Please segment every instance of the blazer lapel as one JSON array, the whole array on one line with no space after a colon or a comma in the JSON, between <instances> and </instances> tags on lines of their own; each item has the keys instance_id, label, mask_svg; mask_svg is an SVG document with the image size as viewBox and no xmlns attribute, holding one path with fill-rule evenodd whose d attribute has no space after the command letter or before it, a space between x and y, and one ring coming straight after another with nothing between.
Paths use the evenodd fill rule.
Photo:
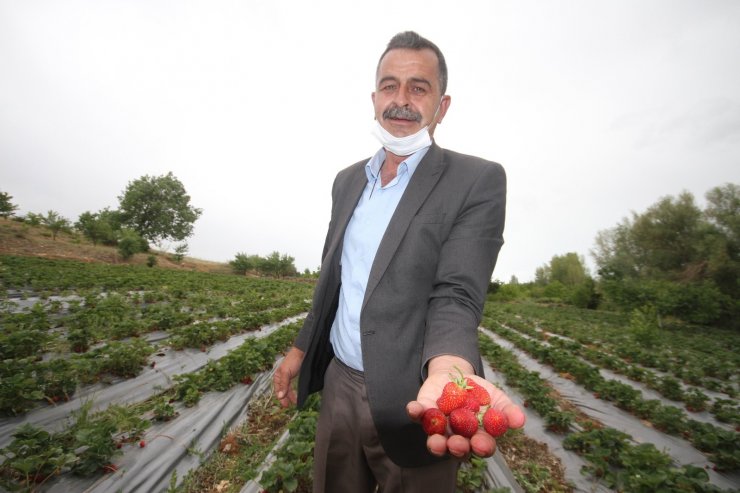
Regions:
<instances>
[{"instance_id":1,"label":"blazer lapel","mask_svg":"<svg viewBox=\"0 0 740 493\"><path fill-rule=\"evenodd\" d=\"M429 150L417 167L393 215L380 244L373 263L369 277L362 306L363 309L388 267L413 218L431 191L438 181L445 166L443 159L443 150L433 143Z\"/></svg>"}]
</instances>

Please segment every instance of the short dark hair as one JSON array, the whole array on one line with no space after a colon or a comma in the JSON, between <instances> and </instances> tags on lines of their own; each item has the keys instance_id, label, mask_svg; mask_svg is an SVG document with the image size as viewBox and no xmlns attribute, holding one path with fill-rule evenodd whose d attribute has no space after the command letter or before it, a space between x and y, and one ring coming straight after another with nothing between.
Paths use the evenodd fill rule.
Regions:
<instances>
[{"instance_id":1,"label":"short dark hair","mask_svg":"<svg viewBox=\"0 0 740 493\"><path fill-rule=\"evenodd\" d=\"M431 49L437 57L438 61L438 78L442 96L446 93L448 77L447 67L444 56L441 51L434 43L412 31L407 31L396 34L389 42L385 50L379 59L376 73L378 72L383 58L388 52L394 49L409 49L416 50Z\"/></svg>"}]
</instances>

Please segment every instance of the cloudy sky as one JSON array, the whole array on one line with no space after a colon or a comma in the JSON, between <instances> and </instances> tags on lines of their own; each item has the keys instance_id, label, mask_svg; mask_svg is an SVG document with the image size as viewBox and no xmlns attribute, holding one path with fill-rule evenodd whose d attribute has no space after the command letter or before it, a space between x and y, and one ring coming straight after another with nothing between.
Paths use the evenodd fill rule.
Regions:
<instances>
[{"instance_id":1,"label":"cloudy sky","mask_svg":"<svg viewBox=\"0 0 740 493\"><path fill-rule=\"evenodd\" d=\"M733 0L582 0L560 1L510 0L429 1L171 0L0 0L0 191L11 194L21 213L54 210L73 221L83 212L118 207L118 196L134 178L175 173L203 213L189 241L191 256L226 262L238 252L266 255L275 250L292 255L298 268L317 269L329 215L331 181L338 170L373 154L378 145L370 134L375 64L387 41L398 31L414 30L439 44L449 63L452 107L434 136L441 146L498 161L507 169L509 184L506 241L493 277L506 281L513 275L524 281L553 256L576 251L589 262L595 236L633 212L641 212L662 197L690 190L702 206L707 189L729 182L740 183L740 2Z\"/></svg>"}]
</instances>

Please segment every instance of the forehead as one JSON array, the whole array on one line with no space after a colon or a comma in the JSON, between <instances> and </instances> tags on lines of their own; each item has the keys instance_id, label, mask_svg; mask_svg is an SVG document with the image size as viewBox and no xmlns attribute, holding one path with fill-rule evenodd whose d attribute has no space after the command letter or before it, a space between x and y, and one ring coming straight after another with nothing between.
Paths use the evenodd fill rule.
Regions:
<instances>
[{"instance_id":1,"label":"forehead","mask_svg":"<svg viewBox=\"0 0 740 493\"><path fill-rule=\"evenodd\" d=\"M410 77L425 78L436 87L438 80L438 60L436 54L430 49L423 49L419 50L409 49L392 49L383 57L378 66L376 77L378 81L387 77L391 77L404 79Z\"/></svg>"}]
</instances>

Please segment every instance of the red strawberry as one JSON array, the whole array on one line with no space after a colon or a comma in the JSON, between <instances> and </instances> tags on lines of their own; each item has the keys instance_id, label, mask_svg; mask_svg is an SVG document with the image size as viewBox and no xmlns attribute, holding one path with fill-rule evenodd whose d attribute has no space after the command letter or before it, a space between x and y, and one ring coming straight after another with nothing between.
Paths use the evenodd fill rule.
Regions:
<instances>
[{"instance_id":1,"label":"red strawberry","mask_svg":"<svg viewBox=\"0 0 740 493\"><path fill-rule=\"evenodd\" d=\"M490 405L491 402L490 395L486 389L472 380L471 378L467 378L466 381L469 388L468 392L474 396L477 400L480 406L485 406Z\"/></svg>"},{"instance_id":2,"label":"red strawberry","mask_svg":"<svg viewBox=\"0 0 740 493\"><path fill-rule=\"evenodd\" d=\"M473 436L478 429L478 421L474 412L465 408L457 408L450 413L450 425L454 433L469 438Z\"/></svg>"},{"instance_id":3,"label":"red strawberry","mask_svg":"<svg viewBox=\"0 0 740 493\"><path fill-rule=\"evenodd\" d=\"M436 408L429 408L424 413L422 417L422 426L426 434L429 435L439 434L444 435L446 431L447 419L443 412Z\"/></svg>"},{"instance_id":4,"label":"red strawberry","mask_svg":"<svg viewBox=\"0 0 740 493\"><path fill-rule=\"evenodd\" d=\"M458 369L460 376L456 378L450 375L451 381L447 383L443 389L442 394L437 401L437 406L445 415L449 415L452 410L462 407L464 405L467 394L468 387L465 379L462 375L462 372Z\"/></svg>"},{"instance_id":5,"label":"red strawberry","mask_svg":"<svg viewBox=\"0 0 740 493\"><path fill-rule=\"evenodd\" d=\"M464 403L462 407L470 410L476 413L480 410L480 406L479 402L475 396L470 393L469 389Z\"/></svg>"},{"instance_id":6,"label":"red strawberry","mask_svg":"<svg viewBox=\"0 0 740 493\"><path fill-rule=\"evenodd\" d=\"M508 418L502 412L492 408L489 408L484 415L482 421L485 431L493 437L497 437L503 435L508 429Z\"/></svg>"},{"instance_id":7,"label":"red strawberry","mask_svg":"<svg viewBox=\"0 0 740 493\"><path fill-rule=\"evenodd\" d=\"M141 440L139 443L139 445L142 449L143 448L146 446L146 442L145 440Z\"/></svg>"}]
</instances>

